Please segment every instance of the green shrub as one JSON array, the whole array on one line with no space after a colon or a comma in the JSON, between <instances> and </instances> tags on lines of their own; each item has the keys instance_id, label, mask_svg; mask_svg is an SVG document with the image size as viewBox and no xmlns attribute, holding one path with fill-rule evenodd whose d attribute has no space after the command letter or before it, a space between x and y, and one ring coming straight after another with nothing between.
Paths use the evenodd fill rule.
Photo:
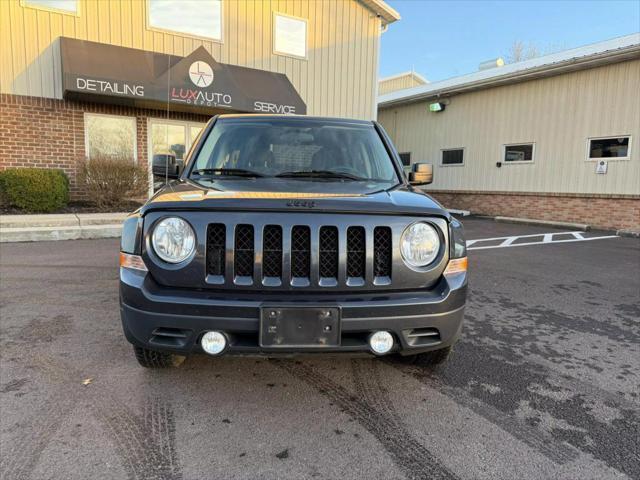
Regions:
<instances>
[{"instance_id":1,"label":"green shrub","mask_svg":"<svg viewBox=\"0 0 640 480\"><path fill-rule=\"evenodd\" d=\"M85 189L91 202L95 203L100 208L116 208L128 204L131 200L138 199L144 196L148 187L147 170L130 159L106 157L97 157L83 162L79 179L79 187Z\"/></svg>"},{"instance_id":2,"label":"green shrub","mask_svg":"<svg viewBox=\"0 0 640 480\"><path fill-rule=\"evenodd\" d=\"M69 197L69 182L65 173L61 170L33 168L17 168L0 171L0 196L5 204L33 213L46 213L58 210L67 205Z\"/></svg>"}]
</instances>

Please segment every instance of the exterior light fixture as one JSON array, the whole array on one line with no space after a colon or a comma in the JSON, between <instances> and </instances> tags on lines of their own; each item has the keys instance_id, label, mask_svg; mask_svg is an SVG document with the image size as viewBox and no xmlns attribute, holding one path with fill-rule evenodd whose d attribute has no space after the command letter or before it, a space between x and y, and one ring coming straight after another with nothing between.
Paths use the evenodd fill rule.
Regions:
<instances>
[{"instance_id":1,"label":"exterior light fixture","mask_svg":"<svg viewBox=\"0 0 640 480\"><path fill-rule=\"evenodd\" d=\"M201 340L201 346L205 352L211 355L217 355L221 353L226 349L227 345L227 339L225 335L221 332L217 331L207 331L203 336Z\"/></svg>"},{"instance_id":2,"label":"exterior light fixture","mask_svg":"<svg viewBox=\"0 0 640 480\"><path fill-rule=\"evenodd\" d=\"M369 338L369 344L371 349L375 354L380 355L388 353L392 349L394 345L394 341L393 337L389 332L385 331L377 331L372 334Z\"/></svg>"},{"instance_id":3,"label":"exterior light fixture","mask_svg":"<svg viewBox=\"0 0 640 480\"><path fill-rule=\"evenodd\" d=\"M429 111L434 112L441 112L445 110L445 104L441 102L437 102L429 104Z\"/></svg>"}]
</instances>

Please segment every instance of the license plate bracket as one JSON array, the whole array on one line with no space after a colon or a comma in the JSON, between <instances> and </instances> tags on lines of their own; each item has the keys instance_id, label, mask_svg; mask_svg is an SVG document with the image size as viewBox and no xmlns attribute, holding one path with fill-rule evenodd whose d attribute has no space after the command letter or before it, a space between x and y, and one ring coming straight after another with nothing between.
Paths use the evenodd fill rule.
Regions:
<instances>
[{"instance_id":1,"label":"license plate bracket","mask_svg":"<svg viewBox=\"0 0 640 480\"><path fill-rule=\"evenodd\" d=\"M340 309L336 307L291 307L263 306L260 311L260 346L267 348L323 348L339 346L341 321Z\"/></svg>"}]
</instances>

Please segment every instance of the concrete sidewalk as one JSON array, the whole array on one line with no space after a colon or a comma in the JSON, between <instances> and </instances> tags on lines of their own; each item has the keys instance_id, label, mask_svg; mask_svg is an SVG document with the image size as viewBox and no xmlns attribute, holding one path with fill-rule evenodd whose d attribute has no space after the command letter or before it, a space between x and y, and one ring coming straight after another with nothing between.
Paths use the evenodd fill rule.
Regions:
<instances>
[{"instance_id":1,"label":"concrete sidewalk","mask_svg":"<svg viewBox=\"0 0 640 480\"><path fill-rule=\"evenodd\" d=\"M20 215L0 215L0 243L82 239L106 238L119 237L121 233L122 223L128 213L122 212L116 213L64 214Z\"/></svg>"}]
</instances>

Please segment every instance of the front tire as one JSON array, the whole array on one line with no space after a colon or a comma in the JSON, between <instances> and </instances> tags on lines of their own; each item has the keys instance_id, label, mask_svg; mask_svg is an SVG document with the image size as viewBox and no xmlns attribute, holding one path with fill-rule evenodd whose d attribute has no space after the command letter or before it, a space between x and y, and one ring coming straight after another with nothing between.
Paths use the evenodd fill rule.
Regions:
<instances>
[{"instance_id":1,"label":"front tire","mask_svg":"<svg viewBox=\"0 0 640 480\"><path fill-rule=\"evenodd\" d=\"M175 366L174 355L168 353L156 351L137 346L134 346L134 353L139 364L143 367L152 369L165 368Z\"/></svg>"}]
</instances>

